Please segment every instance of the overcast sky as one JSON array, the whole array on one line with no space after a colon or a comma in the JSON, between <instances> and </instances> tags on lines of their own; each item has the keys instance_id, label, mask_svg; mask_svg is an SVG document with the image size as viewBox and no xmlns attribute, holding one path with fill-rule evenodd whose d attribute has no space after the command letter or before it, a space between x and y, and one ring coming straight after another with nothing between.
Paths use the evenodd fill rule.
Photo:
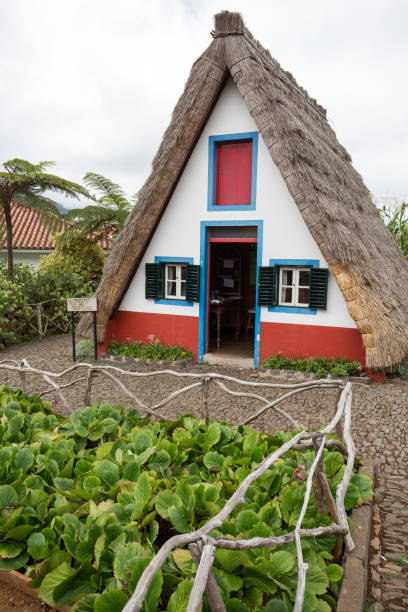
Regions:
<instances>
[{"instance_id":1,"label":"overcast sky","mask_svg":"<svg viewBox=\"0 0 408 612\"><path fill-rule=\"evenodd\" d=\"M33 162L46 159L57 161L55 173L79 183L86 171L100 172L121 185L129 195L137 192L149 174L151 162L194 61L211 41L212 15L222 9L240 10L253 34L287 70L291 71L299 83L328 110L328 118L340 141L349 151L367 186L376 198L408 198L408 35L408 0L402 0L222 0L0 0L0 162L19 156Z\"/></svg>"}]
</instances>

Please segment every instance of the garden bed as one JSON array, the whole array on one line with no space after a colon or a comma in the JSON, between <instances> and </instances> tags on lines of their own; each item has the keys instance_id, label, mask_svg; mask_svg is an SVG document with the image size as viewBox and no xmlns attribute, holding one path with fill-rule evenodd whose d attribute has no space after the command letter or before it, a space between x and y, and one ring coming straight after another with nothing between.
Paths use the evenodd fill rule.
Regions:
<instances>
[{"instance_id":1,"label":"garden bed","mask_svg":"<svg viewBox=\"0 0 408 612\"><path fill-rule=\"evenodd\" d=\"M263 459L286 445L285 455L247 489L244 506L232 511L227 521L211 532L214 538L268 536L293 531L301 510L306 489L305 480L314 460L314 450L289 450L293 434L278 433L272 437L245 426L234 428L212 420L208 427L193 417L184 415L174 422L166 421L151 423L132 410L125 413L106 404L76 411L67 419L55 416L39 398L30 398L21 392L2 389L0 395L3 474L0 487L2 530L0 552L2 569L26 569L41 597L51 605L68 605L81 596L90 610L99 601L113 610L121 610L151 557L170 535L196 530L223 507L234 491ZM292 605L297 582L296 547L291 539L267 552L264 548L240 552L217 549L214 570L229 611L263 609L271 599ZM341 569L330 556L336 537L328 536L307 541L304 555L309 567L306 585L308 609L330 609L334 600L330 590L342 577ZM150 596L168 611L177 610L176 601L186 601L193 583L194 569L187 550L175 550L155 582ZM344 457L332 446L324 450L324 463L331 486L335 488L343 479ZM347 510L371 496L369 480L354 475L344 502ZM310 529L331 525L332 519L316 512L316 499L310 498L303 526ZM297 441L310 434L297 433Z\"/></svg>"},{"instance_id":2,"label":"garden bed","mask_svg":"<svg viewBox=\"0 0 408 612\"><path fill-rule=\"evenodd\" d=\"M372 508L372 500L368 500L360 507L353 509L351 516L354 525L353 538L355 545L354 551L350 553L345 553L343 561L344 574L337 602L337 612L363 612L366 599L369 548ZM17 609L26 612L44 612L49 611L68 612L71 608L67 606L59 606L51 608L38 597L38 589L34 589L29 586L31 579L16 571L6 571L0 570L0 581L2 585L0 589L0 603L2 612L13 612ZM370 463L360 466L359 473L368 475L374 483L374 465Z\"/></svg>"}]
</instances>

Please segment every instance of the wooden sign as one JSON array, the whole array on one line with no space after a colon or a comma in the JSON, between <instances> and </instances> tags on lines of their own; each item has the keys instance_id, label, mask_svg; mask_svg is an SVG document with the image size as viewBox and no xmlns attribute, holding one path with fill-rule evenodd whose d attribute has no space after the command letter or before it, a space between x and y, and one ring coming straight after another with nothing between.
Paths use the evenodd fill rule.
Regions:
<instances>
[{"instance_id":1,"label":"wooden sign","mask_svg":"<svg viewBox=\"0 0 408 612\"><path fill-rule=\"evenodd\" d=\"M67 298L67 312L97 312L97 298L94 296L91 297L73 298Z\"/></svg>"}]
</instances>

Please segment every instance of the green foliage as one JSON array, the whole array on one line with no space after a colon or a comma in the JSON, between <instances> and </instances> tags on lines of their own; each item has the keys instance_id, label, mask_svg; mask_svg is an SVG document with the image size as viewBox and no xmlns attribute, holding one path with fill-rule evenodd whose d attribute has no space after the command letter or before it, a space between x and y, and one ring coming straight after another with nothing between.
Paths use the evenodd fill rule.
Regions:
<instances>
[{"instance_id":1,"label":"green foliage","mask_svg":"<svg viewBox=\"0 0 408 612\"><path fill-rule=\"evenodd\" d=\"M93 340L85 339L79 342L76 347L76 354L77 358L94 358L94 344Z\"/></svg>"},{"instance_id":2,"label":"green foliage","mask_svg":"<svg viewBox=\"0 0 408 612\"><path fill-rule=\"evenodd\" d=\"M162 360L174 361L179 360L192 360L192 353L184 348L177 345L164 345L157 341L145 343L139 342L119 342L115 340L112 340L109 346L108 353L115 355L136 358Z\"/></svg>"},{"instance_id":3,"label":"green foliage","mask_svg":"<svg viewBox=\"0 0 408 612\"><path fill-rule=\"evenodd\" d=\"M22 307L23 295L22 287L15 284L0 275L0 349L8 345L18 341L20 324L17 317L23 317L31 313L31 309Z\"/></svg>"},{"instance_id":4,"label":"green foliage","mask_svg":"<svg viewBox=\"0 0 408 612\"><path fill-rule=\"evenodd\" d=\"M327 377L329 374L338 377L346 377L352 372L361 370L361 363L356 361L349 362L345 358L337 359L328 359L323 357L295 359L294 357L284 357L280 351L273 356L268 357L263 363L263 367L274 369L295 370L315 373L315 379Z\"/></svg>"},{"instance_id":5,"label":"green foliage","mask_svg":"<svg viewBox=\"0 0 408 612\"><path fill-rule=\"evenodd\" d=\"M385 224L390 231L399 247L407 258L408 256L408 202L403 202L400 204L396 203L392 204L383 204L383 206L378 209L382 217Z\"/></svg>"},{"instance_id":6,"label":"green foliage","mask_svg":"<svg viewBox=\"0 0 408 612\"><path fill-rule=\"evenodd\" d=\"M52 320L52 327L48 329L48 335L56 330L65 331L69 327L70 315L66 310L66 297L80 297L92 294L92 287L79 276L68 269L58 271L52 268L36 270L31 266L20 264L14 264L14 283L7 280L7 265L3 260L0 264L0 349L8 345L39 337L36 328L37 318L35 306L27 306L42 302L43 327L48 320Z\"/></svg>"},{"instance_id":7,"label":"green foliage","mask_svg":"<svg viewBox=\"0 0 408 612\"><path fill-rule=\"evenodd\" d=\"M75 411L68 419L52 414L49 403L3 386L0 390L0 569L24 570L49 606L74 604L73 612L83 612L121 610L132 593L142 573L160 545L175 533L195 530L221 509L251 469L292 436L281 432L274 436L263 434L245 426L233 427L212 420L208 427L194 417L183 415L176 422L142 420L137 410L124 411L105 403ZM228 610L290 610L293 605L297 581L296 547L293 542L282 547L241 551L216 550L214 573ZM250 487L245 500L211 536L228 538L280 535L293 528L303 503L305 485L294 480L295 467L301 462L308 471L315 454L311 451L289 451ZM174 551L152 582L143 606L144 612L185 610L196 570L188 549ZM326 600L334 601L343 570L331 560L336 537L326 537L302 540L304 559L310 566L307 574L305 610L327 610ZM337 451L325 448L324 456L330 486L334 492L344 473L344 459ZM362 503L373 494L368 477L355 474L350 485L349 506ZM332 523L330 517L317 515L315 498L312 494L304 522L309 528Z\"/></svg>"},{"instance_id":8,"label":"green foliage","mask_svg":"<svg viewBox=\"0 0 408 612\"><path fill-rule=\"evenodd\" d=\"M84 283L91 280L94 274L96 280L99 280L102 273L105 258L105 254L102 249L96 241L77 231L72 231L61 234L57 234L55 238L55 251L41 258L40 265L40 272L45 273L62 274L68 270L79 277Z\"/></svg>"},{"instance_id":9,"label":"green foliage","mask_svg":"<svg viewBox=\"0 0 408 612\"><path fill-rule=\"evenodd\" d=\"M394 366L388 374L390 376L403 376L406 372L406 367L401 364L397 364L399 365Z\"/></svg>"},{"instance_id":10,"label":"green foliage","mask_svg":"<svg viewBox=\"0 0 408 612\"><path fill-rule=\"evenodd\" d=\"M82 186L47 172L47 170L56 164L51 161L44 161L34 164L22 159L16 158L3 163L4 171L0 171L0 212L1 220L0 229L5 226L8 238L12 241L11 203L15 206L27 206L36 210L44 224L55 229L62 224L61 214L56 202L43 194L51 191L78 199L80 194L89 198L89 192ZM13 280L13 250L8 248L8 279ZM3 234L1 230L0 235L3 239Z\"/></svg>"},{"instance_id":11,"label":"green foliage","mask_svg":"<svg viewBox=\"0 0 408 612\"><path fill-rule=\"evenodd\" d=\"M126 219L133 206L137 200L137 195L128 200L120 186L114 183L102 175L89 172L84 176L84 182L89 189L96 192L96 196L93 197L95 204L87 206L83 208L70 210L65 216L66 220L74 222L73 227L86 235L94 235L100 238L108 238L122 230Z\"/></svg>"}]
</instances>

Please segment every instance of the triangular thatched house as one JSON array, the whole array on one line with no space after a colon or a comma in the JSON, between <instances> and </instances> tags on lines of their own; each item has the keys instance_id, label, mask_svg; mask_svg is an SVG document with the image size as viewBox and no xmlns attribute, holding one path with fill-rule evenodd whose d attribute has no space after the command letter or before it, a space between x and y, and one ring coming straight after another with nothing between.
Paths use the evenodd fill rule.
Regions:
<instances>
[{"instance_id":1,"label":"triangular thatched house","mask_svg":"<svg viewBox=\"0 0 408 612\"><path fill-rule=\"evenodd\" d=\"M139 193L139 201L114 244L98 291L98 335L102 350L112 337L144 340L152 334L164 342L186 346L199 359L236 341L253 355L255 366L264 358L281 350L284 354L339 357L364 361L369 368L385 369L401 361L408 352L408 264L381 219L360 176L327 121L325 112L250 34L239 14L224 11L216 15L212 43L195 62L153 163L150 176ZM87 330L89 319L82 320L82 332Z\"/></svg>"}]
</instances>

